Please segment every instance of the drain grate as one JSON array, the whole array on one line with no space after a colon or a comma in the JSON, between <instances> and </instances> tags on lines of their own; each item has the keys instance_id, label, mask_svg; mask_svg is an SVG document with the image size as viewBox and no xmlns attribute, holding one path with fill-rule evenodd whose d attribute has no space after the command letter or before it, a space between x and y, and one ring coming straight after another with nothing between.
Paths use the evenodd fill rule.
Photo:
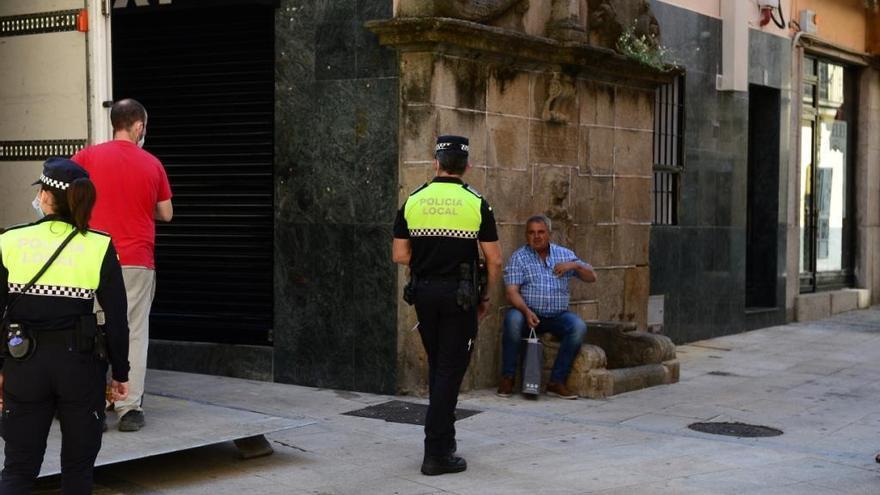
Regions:
<instances>
[{"instance_id":1,"label":"drain grate","mask_svg":"<svg viewBox=\"0 0 880 495\"><path fill-rule=\"evenodd\" d=\"M719 422L705 422L703 423L694 423L688 426L690 429L701 432L711 434L728 436L753 438L758 437L770 437L782 435L783 431L770 427L759 425L753 425L741 423Z\"/></svg>"},{"instance_id":2,"label":"drain grate","mask_svg":"<svg viewBox=\"0 0 880 495\"><path fill-rule=\"evenodd\" d=\"M417 425L424 425L424 420L427 409L427 405L394 400L380 404L371 406L361 409L344 413L344 415L384 420L388 422ZM456 409L455 416L459 420L481 413L481 411L462 409Z\"/></svg>"}]
</instances>

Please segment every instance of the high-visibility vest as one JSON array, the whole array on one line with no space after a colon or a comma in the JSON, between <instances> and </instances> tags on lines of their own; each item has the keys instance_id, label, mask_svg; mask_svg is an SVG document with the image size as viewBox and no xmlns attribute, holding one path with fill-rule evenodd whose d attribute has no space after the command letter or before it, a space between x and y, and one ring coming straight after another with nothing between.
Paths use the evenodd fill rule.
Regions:
<instances>
[{"instance_id":1,"label":"high-visibility vest","mask_svg":"<svg viewBox=\"0 0 880 495\"><path fill-rule=\"evenodd\" d=\"M102 265L110 242L109 235L89 230L83 235L75 235L30 291L28 295L39 295L91 299L99 285ZM53 220L48 220L13 228L0 235L0 254L4 266L8 272L8 287L10 293L20 293L27 284L45 264L74 227L66 222Z\"/></svg>"},{"instance_id":2,"label":"high-visibility vest","mask_svg":"<svg viewBox=\"0 0 880 495\"><path fill-rule=\"evenodd\" d=\"M477 239L482 219L481 209L482 199L478 193L465 184L452 182L432 182L414 192L407 200L404 213L410 237L432 237L437 236L470 239Z\"/></svg>"}]
</instances>

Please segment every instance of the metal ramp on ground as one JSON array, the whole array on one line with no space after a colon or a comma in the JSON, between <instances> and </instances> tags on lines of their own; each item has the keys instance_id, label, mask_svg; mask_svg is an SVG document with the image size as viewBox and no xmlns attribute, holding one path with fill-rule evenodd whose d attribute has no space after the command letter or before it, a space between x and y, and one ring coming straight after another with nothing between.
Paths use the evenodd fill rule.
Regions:
<instances>
[{"instance_id":1,"label":"metal ramp on ground","mask_svg":"<svg viewBox=\"0 0 880 495\"><path fill-rule=\"evenodd\" d=\"M147 393L143 402L149 405L146 414L147 425L138 432L120 432L116 429L117 417L114 413L108 413L108 430L103 437L102 447L96 462L97 467L231 441L235 442L242 456L248 458L271 454L273 449L263 435L314 424L314 420L306 418L285 418L169 396L157 395ZM52 425L40 477L60 474L60 459L61 437L59 421L55 420ZM0 464L3 456L0 448Z\"/></svg>"}]
</instances>

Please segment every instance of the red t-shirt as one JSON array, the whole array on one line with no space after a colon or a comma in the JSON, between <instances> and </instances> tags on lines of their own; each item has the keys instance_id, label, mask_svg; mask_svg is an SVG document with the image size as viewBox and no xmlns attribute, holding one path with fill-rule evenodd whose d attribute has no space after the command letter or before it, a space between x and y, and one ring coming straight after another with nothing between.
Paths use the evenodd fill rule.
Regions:
<instances>
[{"instance_id":1,"label":"red t-shirt","mask_svg":"<svg viewBox=\"0 0 880 495\"><path fill-rule=\"evenodd\" d=\"M88 147L75 154L72 159L88 171L97 191L97 198L90 223L90 227L110 234L122 265L154 268L155 225L154 212L157 203L171 198L171 190L164 167L156 157L127 140L113 140L105 143Z\"/></svg>"}]
</instances>

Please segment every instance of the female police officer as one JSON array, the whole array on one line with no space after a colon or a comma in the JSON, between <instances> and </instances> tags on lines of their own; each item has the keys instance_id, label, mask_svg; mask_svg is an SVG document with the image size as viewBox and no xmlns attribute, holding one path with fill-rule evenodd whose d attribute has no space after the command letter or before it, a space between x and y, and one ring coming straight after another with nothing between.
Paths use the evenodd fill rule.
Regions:
<instances>
[{"instance_id":1,"label":"female police officer","mask_svg":"<svg viewBox=\"0 0 880 495\"><path fill-rule=\"evenodd\" d=\"M0 481L0 494L29 493L39 472L53 415L58 411L62 433L62 492L66 494L91 494L94 462L100 448L104 415L107 362L101 358L105 348L112 366L112 394L115 401L128 394L128 332L125 294L121 270L109 236L87 229L96 194L86 171L70 160L53 157L44 163L43 172L38 181L41 187L33 206L46 217L34 223L11 228L0 234L0 308L5 312L3 345L6 351L0 381L5 462ZM106 348L96 329L93 308L96 295L106 315Z\"/></svg>"}]
</instances>

